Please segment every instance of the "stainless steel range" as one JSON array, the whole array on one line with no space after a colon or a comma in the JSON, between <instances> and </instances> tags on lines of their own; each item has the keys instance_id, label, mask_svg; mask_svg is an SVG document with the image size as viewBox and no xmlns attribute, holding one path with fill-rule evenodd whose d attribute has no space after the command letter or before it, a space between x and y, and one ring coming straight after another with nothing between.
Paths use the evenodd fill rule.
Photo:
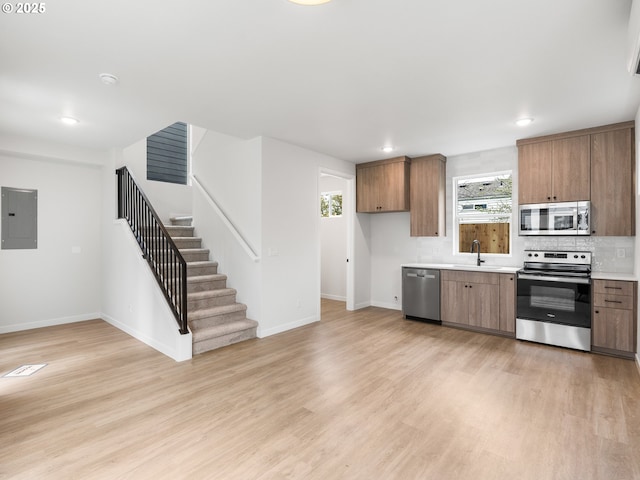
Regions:
<instances>
[{"instance_id":1,"label":"stainless steel range","mask_svg":"<svg viewBox=\"0 0 640 480\"><path fill-rule=\"evenodd\" d=\"M591 252L525 251L525 259L524 268L517 273L517 293L516 338L542 343L587 351L591 351Z\"/></svg>"}]
</instances>

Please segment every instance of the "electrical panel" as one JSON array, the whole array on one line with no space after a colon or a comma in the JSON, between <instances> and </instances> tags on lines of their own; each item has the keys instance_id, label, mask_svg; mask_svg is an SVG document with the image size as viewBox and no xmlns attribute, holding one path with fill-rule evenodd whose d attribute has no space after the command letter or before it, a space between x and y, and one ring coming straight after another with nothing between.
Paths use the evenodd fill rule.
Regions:
<instances>
[{"instance_id":1,"label":"electrical panel","mask_svg":"<svg viewBox=\"0 0 640 480\"><path fill-rule=\"evenodd\" d=\"M37 249L37 190L5 187L1 187L1 210L2 214L1 229L1 249Z\"/></svg>"}]
</instances>

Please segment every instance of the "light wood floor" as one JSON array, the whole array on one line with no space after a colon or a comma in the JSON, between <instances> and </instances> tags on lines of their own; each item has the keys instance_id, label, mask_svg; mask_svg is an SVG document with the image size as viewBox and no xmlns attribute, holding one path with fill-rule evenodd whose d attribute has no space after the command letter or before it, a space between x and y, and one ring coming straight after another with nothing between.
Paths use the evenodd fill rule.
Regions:
<instances>
[{"instance_id":1,"label":"light wood floor","mask_svg":"<svg viewBox=\"0 0 640 480\"><path fill-rule=\"evenodd\" d=\"M49 363L44 369L28 378L0 378L0 478L7 479L447 479L499 480L586 479L640 479L640 378L634 362L403 320L399 312L373 308L347 313L342 302L324 301L322 322L264 339L258 339L200 355L188 362L176 363L100 320L0 335L0 376L24 363Z\"/></svg>"}]
</instances>

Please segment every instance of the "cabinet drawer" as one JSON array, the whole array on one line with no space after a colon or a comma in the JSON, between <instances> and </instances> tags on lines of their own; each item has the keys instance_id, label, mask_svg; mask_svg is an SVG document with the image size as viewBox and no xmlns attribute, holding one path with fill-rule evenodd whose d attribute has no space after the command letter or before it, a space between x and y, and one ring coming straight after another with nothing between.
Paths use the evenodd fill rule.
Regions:
<instances>
[{"instance_id":1,"label":"cabinet drawer","mask_svg":"<svg viewBox=\"0 0 640 480\"><path fill-rule=\"evenodd\" d=\"M470 283L486 284L499 285L499 273L490 273L470 271L454 270L441 270L441 277L443 281L452 281Z\"/></svg>"},{"instance_id":2,"label":"cabinet drawer","mask_svg":"<svg viewBox=\"0 0 640 480\"><path fill-rule=\"evenodd\" d=\"M594 293L593 303L595 307L605 307L618 309L631 310L633 309L633 297L626 295L612 295L610 294Z\"/></svg>"},{"instance_id":3,"label":"cabinet drawer","mask_svg":"<svg viewBox=\"0 0 640 480\"><path fill-rule=\"evenodd\" d=\"M625 281L603 280L596 280L593 282L594 290L594 294L601 294L624 295L633 296L634 284L636 282Z\"/></svg>"}]
</instances>

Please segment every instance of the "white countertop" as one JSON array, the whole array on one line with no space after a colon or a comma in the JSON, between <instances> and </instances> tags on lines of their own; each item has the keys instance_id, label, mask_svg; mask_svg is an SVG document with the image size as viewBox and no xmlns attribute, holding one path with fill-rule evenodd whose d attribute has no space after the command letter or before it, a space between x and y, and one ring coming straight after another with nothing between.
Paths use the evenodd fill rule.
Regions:
<instances>
[{"instance_id":1,"label":"white countertop","mask_svg":"<svg viewBox=\"0 0 640 480\"><path fill-rule=\"evenodd\" d=\"M402 267L428 269L449 270L476 271L491 273L515 273L523 267L520 266L506 266L488 265L484 264L479 267L474 264L461 264L427 263L409 263L400 265ZM638 275L630 273L602 272L592 272L591 279L604 280L638 281Z\"/></svg>"},{"instance_id":2,"label":"white countertop","mask_svg":"<svg viewBox=\"0 0 640 480\"><path fill-rule=\"evenodd\" d=\"M402 264L401 267L416 268L428 269L451 270L476 271L491 273L514 273L521 269L521 266L506 266L488 265L484 264L479 267L474 264L457 264L423 263L412 263L408 264Z\"/></svg>"},{"instance_id":3,"label":"white countertop","mask_svg":"<svg viewBox=\"0 0 640 480\"><path fill-rule=\"evenodd\" d=\"M628 273L604 272L592 272L591 277L592 279L601 280L610 280L633 281L638 281L638 277L636 274Z\"/></svg>"}]
</instances>

